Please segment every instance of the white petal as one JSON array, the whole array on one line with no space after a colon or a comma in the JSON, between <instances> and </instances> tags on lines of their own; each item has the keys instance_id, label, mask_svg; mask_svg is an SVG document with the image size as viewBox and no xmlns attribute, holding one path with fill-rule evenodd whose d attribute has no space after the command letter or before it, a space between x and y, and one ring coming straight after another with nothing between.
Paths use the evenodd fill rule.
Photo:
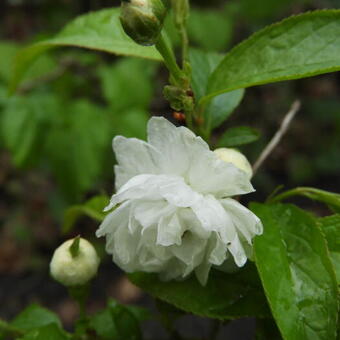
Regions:
<instances>
[{"instance_id":1,"label":"white petal","mask_svg":"<svg viewBox=\"0 0 340 340\"><path fill-rule=\"evenodd\" d=\"M245 251L239 239L238 235L236 235L234 240L229 244L228 245L228 249L232 255L237 266L240 267L244 266L247 260L246 252Z\"/></svg>"},{"instance_id":2,"label":"white petal","mask_svg":"<svg viewBox=\"0 0 340 340\"><path fill-rule=\"evenodd\" d=\"M204 259L200 265L195 269L195 273L197 278L202 285L205 286L208 279L208 275L213 264L214 265L219 265L223 263L227 257L227 247L217 234L213 233L210 238L206 247L206 254Z\"/></svg>"},{"instance_id":3,"label":"white petal","mask_svg":"<svg viewBox=\"0 0 340 340\"><path fill-rule=\"evenodd\" d=\"M209 263L213 264L214 265L221 265L225 260L227 256L227 248L226 244L222 241L218 234L216 234L213 246L208 258Z\"/></svg>"},{"instance_id":4,"label":"white petal","mask_svg":"<svg viewBox=\"0 0 340 340\"><path fill-rule=\"evenodd\" d=\"M115 168L116 174L116 188L117 190L131 178L140 174L157 174L160 172L157 164L159 155L156 149L147 143L143 141L133 138L127 138L120 136L116 136L113 141L113 147L119 166Z\"/></svg>"},{"instance_id":5,"label":"white petal","mask_svg":"<svg viewBox=\"0 0 340 340\"><path fill-rule=\"evenodd\" d=\"M174 244L181 245L182 239L182 235L185 231L181 223L178 218L176 213L171 216L162 216L158 224L157 237L157 244L164 246L169 246Z\"/></svg>"},{"instance_id":6,"label":"white petal","mask_svg":"<svg viewBox=\"0 0 340 340\"><path fill-rule=\"evenodd\" d=\"M160 219L164 216L168 216L174 212L176 208L161 200L159 201L145 201L145 202L141 200L140 202L136 203L133 214L134 214L134 217L141 225L143 227L142 232L143 233L145 229L153 225L157 226Z\"/></svg>"},{"instance_id":7,"label":"white petal","mask_svg":"<svg viewBox=\"0 0 340 340\"><path fill-rule=\"evenodd\" d=\"M119 203L129 199L138 199L142 198L150 200L155 200L160 198L158 189L157 184L159 183L154 183L154 185L150 185L150 181L152 184L153 175L137 175L129 180L128 182L123 185L117 193L111 197L110 204L103 211L107 211L111 209Z\"/></svg>"},{"instance_id":8,"label":"white petal","mask_svg":"<svg viewBox=\"0 0 340 340\"><path fill-rule=\"evenodd\" d=\"M148 272L160 272L166 267L172 256L168 249L163 247L157 247L156 245L150 246L151 245L146 245L138 251L138 255L139 269Z\"/></svg>"},{"instance_id":9,"label":"white petal","mask_svg":"<svg viewBox=\"0 0 340 340\"><path fill-rule=\"evenodd\" d=\"M159 200L163 199L167 200L170 204L180 207L188 207L194 204L202 196L195 192L184 182L183 178L177 176L161 175L137 175L131 179L121 187L117 194L112 196L109 206L104 209L109 210L117 204L129 199Z\"/></svg>"},{"instance_id":10,"label":"white petal","mask_svg":"<svg viewBox=\"0 0 340 340\"><path fill-rule=\"evenodd\" d=\"M231 242L235 239L236 231L234 226L230 218L220 203L215 197L211 195L207 195L196 203L192 208L198 219L201 223L204 228L209 231L214 231L218 232L224 242L227 243Z\"/></svg>"},{"instance_id":11,"label":"white petal","mask_svg":"<svg viewBox=\"0 0 340 340\"><path fill-rule=\"evenodd\" d=\"M262 224L259 218L248 209L235 200L231 199L224 199L220 201L224 208L232 218L234 224L239 232L242 234L249 244L251 244L252 238L256 235L262 234L263 230Z\"/></svg>"},{"instance_id":12,"label":"white petal","mask_svg":"<svg viewBox=\"0 0 340 340\"><path fill-rule=\"evenodd\" d=\"M158 150L161 155L159 164L163 172L161 173L185 176L191 164L191 160L193 152L195 153L204 151L209 149L208 145L199 137L195 136L193 132L184 127L177 127L164 118L162 117L153 117L149 120L148 127L148 142Z\"/></svg>"},{"instance_id":13,"label":"white petal","mask_svg":"<svg viewBox=\"0 0 340 340\"><path fill-rule=\"evenodd\" d=\"M212 265L209 262L205 261L204 260L195 270L195 274L198 280L201 284L203 286L205 286L208 280L208 276Z\"/></svg>"},{"instance_id":14,"label":"white petal","mask_svg":"<svg viewBox=\"0 0 340 340\"><path fill-rule=\"evenodd\" d=\"M171 257L173 258L169 261L167 263L162 269L160 273L160 279L164 281L167 281L175 279L180 280L178 279L183 279L183 273L186 269L186 265L178 259L175 257Z\"/></svg>"},{"instance_id":15,"label":"white petal","mask_svg":"<svg viewBox=\"0 0 340 340\"><path fill-rule=\"evenodd\" d=\"M126 202L120 206L112 212L106 216L96 232L96 236L99 237L105 236L107 234L113 234L119 226L128 224L127 223L127 219L129 215L130 206L130 202Z\"/></svg>"},{"instance_id":16,"label":"white petal","mask_svg":"<svg viewBox=\"0 0 340 340\"><path fill-rule=\"evenodd\" d=\"M188 275L202 262L205 254L205 247L208 240L203 240L198 238L188 231L182 238L182 244L178 247L177 245L171 246L172 253L179 259L187 266L185 270L182 274L182 278Z\"/></svg>"},{"instance_id":17,"label":"white petal","mask_svg":"<svg viewBox=\"0 0 340 340\"><path fill-rule=\"evenodd\" d=\"M136 257L138 256L137 251L137 245L139 240L138 234L131 234L128 229L129 228L124 227L120 227L117 231L114 236L114 240L113 245L114 246L113 257L114 261L124 270L128 272L136 271Z\"/></svg>"},{"instance_id":18,"label":"white petal","mask_svg":"<svg viewBox=\"0 0 340 340\"><path fill-rule=\"evenodd\" d=\"M196 158L193 159L190 170L188 182L189 182L191 187L196 191L205 194L212 194L218 198L228 197L238 195L249 193L254 191L247 174L231 163L228 163L221 160L210 150L209 153L201 154L196 154Z\"/></svg>"},{"instance_id":19,"label":"white petal","mask_svg":"<svg viewBox=\"0 0 340 340\"><path fill-rule=\"evenodd\" d=\"M161 196L166 199L169 203L178 207L189 207L195 204L202 196L194 191L184 182L183 178L179 177L175 177L165 176L162 182L159 187L160 193Z\"/></svg>"}]
</instances>

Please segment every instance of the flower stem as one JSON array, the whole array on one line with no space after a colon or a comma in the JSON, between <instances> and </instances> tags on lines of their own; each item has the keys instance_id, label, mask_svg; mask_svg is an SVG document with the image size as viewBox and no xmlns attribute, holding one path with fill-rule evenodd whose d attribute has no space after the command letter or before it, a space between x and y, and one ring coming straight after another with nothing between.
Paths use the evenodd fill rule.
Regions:
<instances>
[{"instance_id":1,"label":"flower stem","mask_svg":"<svg viewBox=\"0 0 340 340\"><path fill-rule=\"evenodd\" d=\"M289 190L277 195L278 196L273 197L268 200L269 203L276 203L291 197L300 195L309 197L308 196L308 192L312 192L314 190L313 188L303 187L299 187Z\"/></svg>"},{"instance_id":2,"label":"flower stem","mask_svg":"<svg viewBox=\"0 0 340 340\"><path fill-rule=\"evenodd\" d=\"M76 301L79 307L79 317L76 323L76 336L80 338L86 333L88 326L88 319L86 311L86 303L89 292L89 284L88 284L81 286L69 287L69 293L72 298Z\"/></svg>"},{"instance_id":3,"label":"flower stem","mask_svg":"<svg viewBox=\"0 0 340 340\"><path fill-rule=\"evenodd\" d=\"M167 41L163 32L162 32L155 46L159 52L162 56L165 64L169 71L172 79L174 80L175 84L176 85L180 86L183 82L184 75L178 65L173 51L169 45Z\"/></svg>"}]
</instances>

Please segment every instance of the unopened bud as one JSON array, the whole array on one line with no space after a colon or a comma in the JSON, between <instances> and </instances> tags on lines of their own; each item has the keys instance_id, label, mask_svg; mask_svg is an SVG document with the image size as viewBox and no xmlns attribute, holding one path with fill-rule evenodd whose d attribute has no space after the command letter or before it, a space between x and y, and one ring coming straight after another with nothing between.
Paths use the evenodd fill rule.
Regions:
<instances>
[{"instance_id":1,"label":"unopened bud","mask_svg":"<svg viewBox=\"0 0 340 340\"><path fill-rule=\"evenodd\" d=\"M55 250L50 265L50 272L53 278L62 284L68 287L84 285L96 275L100 260L93 245L81 237L80 239L72 239L65 242ZM79 242L76 252L72 251L72 246L75 242Z\"/></svg>"},{"instance_id":2,"label":"unopened bud","mask_svg":"<svg viewBox=\"0 0 340 340\"><path fill-rule=\"evenodd\" d=\"M249 162L245 156L240 152L235 149L227 148L219 148L213 151L222 161L229 162L233 164L238 168L245 172L248 176L250 180L253 174L252 168Z\"/></svg>"},{"instance_id":3,"label":"unopened bud","mask_svg":"<svg viewBox=\"0 0 340 340\"><path fill-rule=\"evenodd\" d=\"M121 13L120 20L124 30L136 43L143 45L152 45L156 43L163 27L163 23L166 16L166 9L161 0L123 0L121 7Z\"/></svg>"}]
</instances>

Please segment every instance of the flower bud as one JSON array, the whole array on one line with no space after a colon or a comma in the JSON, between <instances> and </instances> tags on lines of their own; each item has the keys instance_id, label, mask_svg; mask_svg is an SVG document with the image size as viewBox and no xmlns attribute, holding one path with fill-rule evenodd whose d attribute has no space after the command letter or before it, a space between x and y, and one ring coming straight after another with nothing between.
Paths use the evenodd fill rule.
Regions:
<instances>
[{"instance_id":1,"label":"flower bud","mask_svg":"<svg viewBox=\"0 0 340 340\"><path fill-rule=\"evenodd\" d=\"M65 242L56 249L50 263L50 272L53 278L62 284L68 287L76 286L80 286L85 284L96 275L100 260L93 246L86 240L80 237L78 247L75 253L71 248L76 239L72 239Z\"/></svg>"},{"instance_id":2,"label":"flower bud","mask_svg":"<svg viewBox=\"0 0 340 340\"><path fill-rule=\"evenodd\" d=\"M161 0L122 0L120 21L126 34L130 36L135 42L141 45L152 45L156 43L159 35L163 27L163 23L166 15L166 9Z\"/></svg>"},{"instance_id":3,"label":"flower bud","mask_svg":"<svg viewBox=\"0 0 340 340\"><path fill-rule=\"evenodd\" d=\"M238 168L244 171L248 175L249 179L252 177L253 173L252 168L249 162L245 156L240 152L235 149L227 148L219 148L213 151L222 161L229 162L233 164Z\"/></svg>"}]
</instances>

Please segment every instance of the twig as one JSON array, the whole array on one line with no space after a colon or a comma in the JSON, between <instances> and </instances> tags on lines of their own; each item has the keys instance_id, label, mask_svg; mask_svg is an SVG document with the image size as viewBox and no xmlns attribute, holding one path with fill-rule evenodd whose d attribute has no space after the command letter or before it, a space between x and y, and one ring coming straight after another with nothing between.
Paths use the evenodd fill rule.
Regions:
<instances>
[{"instance_id":1,"label":"twig","mask_svg":"<svg viewBox=\"0 0 340 340\"><path fill-rule=\"evenodd\" d=\"M301 102L299 100L295 100L297 101L294 101L290 109L284 118L279 129L266 147L262 152L256 162L254 163L253 168L253 173L254 175L268 157L279 143L287 131L293 119L299 110L301 106Z\"/></svg>"}]
</instances>

